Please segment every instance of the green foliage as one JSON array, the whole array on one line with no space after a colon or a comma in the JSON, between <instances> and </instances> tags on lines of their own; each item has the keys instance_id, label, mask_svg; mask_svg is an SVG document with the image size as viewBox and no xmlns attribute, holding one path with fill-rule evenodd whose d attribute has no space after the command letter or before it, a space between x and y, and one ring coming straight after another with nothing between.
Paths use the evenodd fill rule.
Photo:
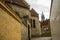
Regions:
<instances>
[{"instance_id":1,"label":"green foliage","mask_svg":"<svg viewBox=\"0 0 60 40\"><path fill-rule=\"evenodd\" d=\"M51 32L47 32L49 33L44 33L40 36L43 37L51 37Z\"/></svg>"}]
</instances>

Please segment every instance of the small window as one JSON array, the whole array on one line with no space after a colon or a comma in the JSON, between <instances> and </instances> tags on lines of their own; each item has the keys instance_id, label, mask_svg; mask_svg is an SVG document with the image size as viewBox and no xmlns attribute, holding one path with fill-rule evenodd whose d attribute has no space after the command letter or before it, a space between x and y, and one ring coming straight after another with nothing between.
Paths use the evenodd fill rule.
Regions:
<instances>
[{"instance_id":1,"label":"small window","mask_svg":"<svg viewBox=\"0 0 60 40\"><path fill-rule=\"evenodd\" d=\"M35 20L33 20L33 28L35 28L36 27L35 22Z\"/></svg>"}]
</instances>

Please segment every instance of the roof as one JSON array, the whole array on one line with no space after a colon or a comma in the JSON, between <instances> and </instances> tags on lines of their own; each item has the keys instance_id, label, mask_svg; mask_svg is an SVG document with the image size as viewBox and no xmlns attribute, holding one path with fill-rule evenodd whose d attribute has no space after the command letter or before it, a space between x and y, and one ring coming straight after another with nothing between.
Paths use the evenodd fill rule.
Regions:
<instances>
[{"instance_id":1,"label":"roof","mask_svg":"<svg viewBox=\"0 0 60 40\"><path fill-rule=\"evenodd\" d=\"M38 13L33 9L31 9L30 12L31 12L31 16L33 16L38 17Z\"/></svg>"},{"instance_id":2,"label":"roof","mask_svg":"<svg viewBox=\"0 0 60 40\"><path fill-rule=\"evenodd\" d=\"M30 5L24 0L5 0L3 1L8 2L14 4L25 7L26 8L30 8Z\"/></svg>"}]
</instances>

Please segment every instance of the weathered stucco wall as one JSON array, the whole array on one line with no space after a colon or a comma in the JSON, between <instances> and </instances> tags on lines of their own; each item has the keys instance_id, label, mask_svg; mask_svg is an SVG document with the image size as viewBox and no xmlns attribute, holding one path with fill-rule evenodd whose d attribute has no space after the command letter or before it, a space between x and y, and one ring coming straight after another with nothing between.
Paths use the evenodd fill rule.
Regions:
<instances>
[{"instance_id":1,"label":"weathered stucco wall","mask_svg":"<svg viewBox=\"0 0 60 40\"><path fill-rule=\"evenodd\" d=\"M1 9L1 6L0 8L0 40L21 40L21 24L11 16L7 13L9 12L5 12L7 11L3 9L5 8Z\"/></svg>"},{"instance_id":2,"label":"weathered stucco wall","mask_svg":"<svg viewBox=\"0 0 60 40\"><path fill-rule=\"evenodd\" d=\"M60 40L60 0L53 0L51 12L50 20L51 30L52 36L52 40Z\"/></svg>"},{"instance_id":3,"label":"weathered stucco wall","mask_svg":"<svg viewBox=\"0 0 60 40\"><path fill-rule=\"evenodd\" d=\"M23 7L18 6L16 5L10 4L9 3L10 7L12 7L13 10L19 13L21 17L26 16L24 15L28 15L30 18L31 14L29 10L30 9L27 9Z\"/></svg>"},{"instance_id":4,"label":"weathered stucco wall","mask_svg":"<svg viewBox=\"0 0 60 40\"><path fill-rule=\"evenodd\" d=\"M28 40L28 28L23 24L22 23L21 32L21 40Z\"/></svg>"}]
</instances>

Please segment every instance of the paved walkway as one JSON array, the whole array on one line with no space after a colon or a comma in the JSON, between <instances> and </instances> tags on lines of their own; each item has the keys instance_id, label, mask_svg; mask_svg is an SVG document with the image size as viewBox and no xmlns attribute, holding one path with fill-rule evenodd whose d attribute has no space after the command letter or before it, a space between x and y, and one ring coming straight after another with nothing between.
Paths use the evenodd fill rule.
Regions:
<instances>
[{"instance_id":1,"label":"paved walkway","mask_svg":"<svg viewBox=\"0 0 60 40\"><path fill-rule=\"evenodd\" d=\"M37 38L32 38L32 40L51 40L51 37L39 37Z\"/></svg>"}]
</instances>

